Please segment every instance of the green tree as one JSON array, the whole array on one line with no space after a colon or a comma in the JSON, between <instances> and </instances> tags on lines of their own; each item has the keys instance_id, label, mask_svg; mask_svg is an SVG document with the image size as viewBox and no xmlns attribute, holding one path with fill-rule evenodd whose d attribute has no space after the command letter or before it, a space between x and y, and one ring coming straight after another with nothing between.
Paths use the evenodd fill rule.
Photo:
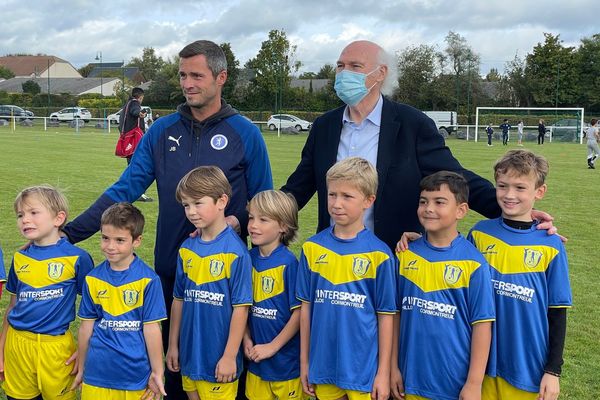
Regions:
<instances>
[{"instance_id":1,"label":"green tree","mask_svg":"<svg viewBox=\"0 0 600 400\"><path fill-rule=\"evenodd\" d=\"M300 74L298 78L299 79L315 79L317 78L317 74L313 72L305 72L301 74Z\"/></svg>"},{"instance_id":2,"label":"green tree","mask_svg":"<svg viewBox=\"0 0 600 400\"><path fill-rule=\"evenodd\" d=\"M35 95L41 92L41 88L39 84L36 82L32 80L28 80L22 84L22 88L24 93L28 93L34 95Z\"/></svg>"},{"instance_id":3,"label":"green tree","mask_svg":"<svg viewBox=\"0 0 600 400\"><path fill-rule=\"evenodd\" d=\"M78 71L82 77L88 77L95 65L89 64L86 65L78 69Z\"/></svg>"},{"instance_id":4,"label":"green tree","mask_svg":"<svg viewBox=\"0 0 600 400\"><path fill-rule=\"evenodd\" d=\"M495 68L491 68L489 72L486 75L485 80L489 82L499 82L501 79L502 78L498 71L499 70Z\"/></svg>"},{"instance_id":5,"label":"green tree","mask_svg":"<svg viewBox=\"0 0 600 400\"><path fill-rule=\"evenodd\" d=\"M229 101L229 100L233 98L237 84L240 71L239 70L239 62L236 58L231 48L231 43L221 43L220 46L225 54L227 62L227 80L224 85L223 90L222 96Z\"/></svg>"},{"instance_id":6,"label":"green tree","mask_svg":"<svg viewBox=\"0 0 600 400\"><path fill-rule=\"evenodd\" d=\"M0 65L0 78L9 79L13 78L15 76L13 72L4 66L2 65Z\"/></svg>"},{"instance_id":7,"label":"green tree","mask_svg":"<svg viewBox=\"0 0 600 400\"><path fill-rule=\"evenodd\" d=\"M423 45L404 48L397 56L398 68L398 87L395 98L399 101L413 106L420 109L434 109L432 102L432 96L435 91L434 83L436 78L440 73L438 61L439 57L437 52L433 46Z\"/></svg>"},{"instance_id":8,"label":"green tree","mask_svg":"<svg viewBox=\"0 0 600 400\"><path fill-rule=\"evenodd\" d=\"M526 60L519 57L516 53L515 57L510 61L505 64L506 77L507 87L510 93L509 98L510 106L523 107L531 107L533 103L533 100L531 92L531 86L526 75Z\"/></svg>"},{"instance_id":9,"label":"green tree","mask_svg":"<svg viewBox=\"0 0 600 400\"><path fill-rule=\"evenodd\" d=\"M144 104L151 106L161 108L159 107L169 108L174 107L185 101L179 83L178 71L179 69L179 57L174 57L176 58L172 61L167 60L162 68L156 75L149 88L145 93Z\"/></svg>"},{"instance_id":10,"label":"green tree","mask_svg":"<svg viewBox=\"0 0 600 400\"><path fill-rule=\"evenodd\" d=\"M284 31L282 30L271 30L268 36L268 40L262 42L261 47L256 57L250 60L246 64L246 68L251 68L254 72L255 76L251 83L251 91L258 95L260 100L263 105L273 104L275 112L282 107L282 95L289 86L292 74L298 71L302 63L295 61L296 46L291 46Z\"/></svg>"},{"instance_id":11,"label":"green tree","mask_svg":"<svg viewBox=\"0 0 600 400\"><path fill-rule=\"evenodd\" d=\"M165 61L159 56L155 55L155 50L151 47L145 47L142 54L141 58L135 57L131 59L127 66L134 66L139 68L141 72L147 80L153 80L160 69L165 65Z\"/></svg>"},{"instance_id":12,"label":"green tree","mask_svg":"<svg viewBox=\"0 0 600 400\"><path fill-rule=\"evenodd\" d=\"M334 65L328 63L322 66L316 76L317 79L328 79L333 80L335 79L336 69Z\"/></svg>"},{"instance_id":13,"label":"green tree","mask_svg":"<svg viewBox=\"0 0 600 400\"><path fill-rule=\"evenodd\" d=\"M544 33L544 43L538 43L534 48L532 53L527 55L526 59L525 76L530 83L532 96L537 106L570 106L575 104L579 96L578 78L575 56L575 49L571 47L564 47L559 35Z\"/></svg>"},{"instance_id":14,"label":"green tree","mask_svg":"<svg viewBox=\"0 0 600 400\"><path fill-rule=\"evenodd\" d=\"M600 52L600 33L593 36L581 39L581 44L576 54L576 60L578 67L578 81L582 83L581 92L581 105L587 108L591 111L600 111L600 59L598 59Z\"/></svg>"}]
</instances>

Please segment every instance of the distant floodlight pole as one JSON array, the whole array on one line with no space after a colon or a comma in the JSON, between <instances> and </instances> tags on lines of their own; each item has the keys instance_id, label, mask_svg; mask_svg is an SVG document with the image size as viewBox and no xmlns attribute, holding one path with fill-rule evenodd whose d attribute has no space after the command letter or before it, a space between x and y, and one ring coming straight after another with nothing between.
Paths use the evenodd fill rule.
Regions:
<instances>
[{"instance_id":1,"label":"distant floodlight pole","mask_svg":"<svg viewBox=\"0 0 600 400\"><path fill-rule=\"evenodd\" d=\"M100 60L100 65L101 91L101 104L103 119L102 124L104 128L105 116L105 111L103 105L103 60L102 51L97 51L95 59L96 61Z\"/></svg>"}]
</instances>

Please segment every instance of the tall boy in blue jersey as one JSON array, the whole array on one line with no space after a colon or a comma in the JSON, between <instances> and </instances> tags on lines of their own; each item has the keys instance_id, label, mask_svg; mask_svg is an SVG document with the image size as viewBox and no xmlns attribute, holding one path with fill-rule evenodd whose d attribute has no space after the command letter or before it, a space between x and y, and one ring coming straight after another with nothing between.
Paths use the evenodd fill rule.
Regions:
<instances>
[{"instance_id":1,"label":"tall boy in blue jersey","mask_svg":"<svg viewBox=\"0 0 600 400\"><path fill-rule=\"evenodd\" d=\"M245 394L249 400L290 400L303 398L299 366L300 340L299 335L300 313L300 303L295 296L298 262L296 257L287 247L296 236L298 228L298 210L295 200L292 196L280 191L271 190L258 193L248 205L249 215L248 230L254 247L249 251L252 260L253 304L250 311L248 327L243 342L245 355L249 360Z\"/></svg>"},{"instance_id":2,"label":"tall boy in blue jersey","mask_svg":"<svg viewBox=\"0 0 600 400\"><path fill-rule=\"evenodd\" d=\"M23 190L15 199L14 208L17 215L17 225L22 235L31 242L30 246L15 253L10 270L6 289L12 295L5 314L0 342L0 379L4 380L3 388L9 399L22 399L69 400L75 398L75 392L69 390L78 368L76 347L68 326L75 317L75 303L77 294L81 294L85 276L93 267L93 262L88 253L72 245L64 238L60 238L60 229L66 224L68 209L67 200L58 190L49 186L35 186Z\"/></svg>"},{"instance_id":3,"label":"tall boy in blue jersey","mask_svg":"<svg viewBox=\"0 0 600 400\"><path fill-rule=\"evenodd\" d=\"M333 222L333 226L313 236L302 246L297 285L297 297L301 302L301 353L300 357L301 379L304 391L323 400L335 400L346 397L350 400L374 399L387 400L389 396L390 357L392 344L393 316L396 311L395 291L396 287L394 274L396 259L390 251L389 247L364 226L363 220L364 212L373 204L377 190L377 172L369 162L361 158L352 157L341 161L330 168L326 176L328 199L328 211Z\"/></svg>"},{"instance_id":4,"label":"tall boy in blue jersey","mask_svg":"<svg viewBox=\"0 0 600 400\"><path fill-rule=\"evenodd\" d=\"M190 400L205 399L235 399L242 366L242 355L240 347L247 320L248 309L252 302L251 262L246 246L232 228L227 225L224 212L231 194L231 187L224 174L217 166L195 168L182 178L176 189L177 200L183 205L187 218L201 232L200 236L187 239L182 245L179 252L172 306L167 366L172 371L181 371L183 388Z\"/></svg>"},{"instance_id":5,"label":"tall boy in blue jersey","mask_svg":"<svg viewBox=\"0 0 600 400\"><path fill-rule=\"evenodd\" d=\"M448 400L480 400L492 334L491 323L495 316L488 264L479 251L457 231L457 222L466 216L468 209L468 184L464 177L453 172L441 171L421 179L421 191L417 213L426 235L411 243L408 250L397 253L399 261L398 303L402 307L395 319L391 374L391 388L394 398L411 400L426 398Z\"/></svg>"},{"instance_id":6,"label":"tall boy in blue jersey","mask_svg":"<svg viewBox=\"0 0 600 400\"><path fill-rule=\"evenodd\" d=\"M537 221L531 220L531 214L535 201L543 198L547 188L545 181L549 167L544 158L526 150L514 150L509 152L494 165L497 201L502 209L502 217L477 223L468 236L488 261L491 267L491 275L497 310L497 317L487 377L484 381L483 399L528 399L555 400L559 393L559 383L566 330L566 310L572 303L566 254L563 244L557 235L549 236L536 230Z\"/></svg>"},{"instance_id":7,"label":"tall boy in blue jersey","mask_svg":"<svg viewBox=\"0 0 600 400\"><path fill-rule=\"evenodd\" d=\"M157 400L166 395L163 384L164 372L162 337L160 329L160 321L166 318L166 310L159 278L151 268L135 255L134 251L141 243L144 224L144 218L139 209L128 203L116 203L103 213L101 221L101 249L107 259L95 268L86 276L82 299L78 314L82 321L78 333L80 369L73 384L73 389L83 383L81 398L121 400L135 399Z\"/></svg>"}]
</instances>

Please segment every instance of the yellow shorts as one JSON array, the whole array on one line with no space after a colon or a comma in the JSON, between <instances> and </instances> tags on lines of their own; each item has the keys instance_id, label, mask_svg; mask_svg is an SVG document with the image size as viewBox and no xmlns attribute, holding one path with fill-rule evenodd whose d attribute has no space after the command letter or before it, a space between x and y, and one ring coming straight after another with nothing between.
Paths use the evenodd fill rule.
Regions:
<instances>
[{"instance_id":1,"label":"yellow shorts","mask_svg":"<svg viewBox=\"0 0 600 400\"><path fill-rule=\"evenodd\" d=\"M342 389L334 385L328 384L316 384L314 385L316 396L319 400L336 400L341 398L347 396L348 400L371 400L371 392L361 392L359 391Z\"/></svg>"},{"instance_id":2,"label":"yellow shorts","mask_svg":"<svg viewBox=\"0 0 600 400\"><path fill-rule=\"evenodd\" d=\"M70 400L75 399L76 393L69 390L75 377L70 374L74 365L65 365L66 360L75 352L76 348L72 335L68 330L65 334L57 336L38 334L25 331L18 331L9 326L7 334L4 352L5 376L3 387L7 395L14 398L31 399L41 394L45 400Z\"/></svg>"},{"instance_id":3,"label":"yellow shorts","mask_svg":"<svg viewBox=\"0 0 600 400\"><path fill-rule=\"evenodd\" d=\"M89 385L82 383L81 398L83 400L108 399L111 400L139 400L142 396L146 390L131 391L125 390L121 390L105 388Z\"/></svg>"},{"instance_id":4,"label":"yellow shorts","mask_svg":"<svg viewBox=\"0 0 600 400\"><path fill-rule=\"evenodd\" d=\"M428 398L416 395L408 394L405 395L405 400L428 400Z\"/></svg>"},{"instance_id":5,"label":"yellow shorts","mask_svg":"<svg viewBox=\"0 0 600 400\"><path fill-rule=\"evenodd\" d=\"M237 393L239 380L228 383L223 383L193 380L186 376L182 376L182 382L183 390L187 392L197 392L201 400L235 400Z\"/></svg>"},{"instance_id":6,"label":"yellow shorts","mask_svg":"<svg viewBox=\"0 0 600 400\"><path fill-rule=\"evenodd\" d=\"M246 379L245 395L250 400L301 400L307 397L303 394L302 385L299 377L297 378L285 381L265 381L258 376L248 371Z\"/></svg>"},{"instance_id":7,"label":"yellow shorts","mask_svg":"<svg viewBox=\"0 0 600 400\"><path fill-rule=\"evenodd\" d=\"M513 386L505 380L500 377L490 377L486 375L483 382L482 389L482 400L536 400L538 393L524 391Z\"/></svg>"}]
</instances>

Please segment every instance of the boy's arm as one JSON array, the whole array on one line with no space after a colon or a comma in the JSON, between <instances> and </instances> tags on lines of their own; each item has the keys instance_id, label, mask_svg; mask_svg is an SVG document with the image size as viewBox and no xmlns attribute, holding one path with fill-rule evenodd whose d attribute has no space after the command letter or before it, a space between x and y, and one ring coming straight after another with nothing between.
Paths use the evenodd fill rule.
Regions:
<instances>
[{"instance_id":1,"label":"boy's arm","mask_svg":"<svg viewBox=\"0 0 600 400\"><path fill-rule=\"evenodd\" d=\"M548 400L552 400L557 398L560 392L560 384L559 380L562 368L563 360L563 354L566 332L566 308L555 308L553 307L548 310L549 334L549 352L546 364L544 367L544 374L540 383L540 390L538 396L539 399Z\"/></svg>"},{"instance_id":2,"label":"boy's arm","mask_svg":"<svg viewBox=\"0 0 600 400\"><path fill-rule=\"evenodd\" d=\"M160 398L160 395L166 396L163 380L164 375L163 358L163 352L162 335L159 322L144 323L143 332L147 351L151 367L151 374L148 383L147 395L151 395L148 390Z\"/></svg>"},{"instance_id":3,"label":"boy's arm","mask_svg":"<svg viewBox=\"0 0 600 400\"><path fill-rule=\"evenodd\" d=\"M294 337L300 328L300 312L299 308L295 308L289 320L281 331L270 343L255 345L250 353L250 359L256 363L274 356L286 343Z\"/></svg>"},{"instance_id":4,"label":"boy's arm","mask_svg":"<svg viewBox=\"0 0 600 400\"><path fill-rule=\"evenodd\" d=\"M386 313L377 313L378 323L378 368L373 387L371 398L374 400L388 400L390 393L390 374L393 330L394 324L394 314Z\"/></svg>"},{"instance_id":5,"label":"boy's arm","mask_svg":"<svg viewBox=\"0 0 600 400\"><path fill-rule=\"evenodd\" d=\"M169 342L166 360L167 368L171 371L178 372L180 368L179 363L179 338L183 303L182 299L174 298L172 303L170 319Z\"/></svg>"},{"instance_id":6,"label":"boy's arm","mask_svg":"<svg viewBox=\"0 0 600 400\"><path fill-rule=\"evenodd\" d=\"M0 381L4 381L4 350L8 328L9 324L7 320L7 316L14 307L16 303L16 295L11 293L11 297L8 305L4 314L3 321L2 330L0 334Z\"/></svg>"},{"instance_id":7,"label":"boy's arm","mask_svg":"<svg viewBox=\"0 0 600 400\"><path fill-rule=\"evenodd\" d=\"M400 325L401 313L399 312L393 315L393 327L392 342L390 362L390 387L391 395L396 399L404 399L404 388L401 373L399 367L399 347Z\"/></svg>"},{"instance_id":8,"label":"boy's arm","mask_svg":"<svg viewBox=\"0 0 600 400\"><path fill-rule=\"evenodd\" d=\"M249 325L247 323L245 330L242 343L243 343L243 348L244 354L246 358L250 359L250 353L254 345L252 339Z\"/></svg>"},{"instance_id":9,"label":"boy's arm","mask_svg":"<svg viewBox=\"0 0 600 400\"><path fill-rule=\"evenodd\" d=\"M239 305L234 307L231 319L229 333L227 343L223 355L217 364L215 371L215 376L218 382L232 382L236 379L237 368L236 359L245 330L248 314L249 305Z\"/></svg>"},{"instance_id":10,"label":"boy's arm","mask_svg":"<svg viewBox=\"0 0 600 400\"><path fill-rule=\"evenodd\" d=\"M311 303L303 301L301 305L300 314L300 374L301 382L305 393L311 396L316 396L313 385L309 383L308 379L309 361L310 335L310 321Z\"/></svg>"},{"instance_id":11,"label":"boy's arm","mask_svg":"<svg viewBox=\"0 0 600 400\"><path fill-rule=\"evenodd\" d=\"M482 384L488 359L491 342L491 321L477 322L473 326L471 341L471 353L469 370L466 383L461 391L459 399L463 400L480 399L481 397Z\"/></svg>"},{"instance_id":12,"label":"boy's arm","mask_svg":"<svg viewBox=\"0 0 600 400\"><path fill-rule=\"evenodd\" d=\"M79 367L75 378L71 387L71 391L76 389L82 384L85 362L89 345L89 341L91 337L93 332L94 324L95 320L91 319L85 319L81 321L78 333L78 359Z\"/></svg>"}]
</instances>

